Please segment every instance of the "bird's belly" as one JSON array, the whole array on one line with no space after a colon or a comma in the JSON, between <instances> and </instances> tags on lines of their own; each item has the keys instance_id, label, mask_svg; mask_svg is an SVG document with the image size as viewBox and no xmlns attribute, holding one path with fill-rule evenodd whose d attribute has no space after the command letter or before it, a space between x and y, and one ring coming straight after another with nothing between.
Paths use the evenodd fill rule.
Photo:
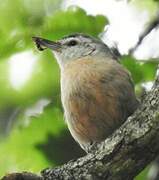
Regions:
<instances>
[{"instance_id":1,"label":"bird's belly","mask_svg":"<svg viewBox=\"0 0 159 180\"><path fill-rule=\"evenodd\" d=\"M62 100L64 109L65 117L68 127L72 135L77 142L83 147L84 147L91 143L95 142L99 142L103 140L109 135L112 133L115 128L119 125L116 121L116 117L118 113L115 106L114 106L112 97L106 96L98 86L99 85L94 83L93 85L92 85L88 83L86 85L82 85L82 87L67 89L67 94L66 91L62 94ZM76 84L72 85L75 86L79 83L76 80ZM70 84L69 83L69 88L70 88ZM64 89L67 87L63 88Z\"/></svg>"},{"instance_id":2,"label":"bird's belly","mask_svg":"<svg viewBox=\"0 0 159 180\"><path fill-rule=\"evenodd\" d=\"M66 122L71 133L74 138L82 147L93 142L98 142L103 140L107 137L125 121L128 116L135 110L136 106L135 104L136 100L133 88L129 79L127 73L121 66L117 64L113 61L105 61L103 62L88 60L74 62L62 72L61 79L61 89L62 101L64 109Z\"/></svg>"}]
</instances>

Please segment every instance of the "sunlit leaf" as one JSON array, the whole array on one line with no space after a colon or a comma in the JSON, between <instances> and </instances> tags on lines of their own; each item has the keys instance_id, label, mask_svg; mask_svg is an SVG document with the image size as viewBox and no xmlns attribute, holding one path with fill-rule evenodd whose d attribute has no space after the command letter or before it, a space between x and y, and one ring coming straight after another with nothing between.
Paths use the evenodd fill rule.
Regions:
<instances>
[{"instance_id":1,"label":"sunlit leaf","mask_svg":"<svg viewBox=\"0 0 159 180\"><path fill-rule=\"evenodd\" d=\"M105 17L100 15L96 16L93 16L87 15L85 11L79 8L75 7L71 7L66 11L58 11L54 16L50 16L46 21L44 26L43 35L44 36L52 39L59 38L65 35L72 33L78 32L83 33L87 33L91 35L96 36L103 31L103 30L105 26L108 22L106 18Z\"/></svg>"},{"instance_id":2,"label":"sunlit leaf","mask_svg":"<svg viewBox=\"0 0 159 180\"><path fill-rule=\"evenodd\" d=\"M53 136L57 136L64 127L63 116L59 109L58 109L51 106L47 108L43 114L36 118L32 118L30 123L25 127L23 126L20 128L19 126L13 129L8 137L1 139L0 146L0 176L1 176L8 172L19 171L28 171L37 172L44 168L45 168L52 165L47 159L44 155L37 147L38 144L46 141L48 136L48 134L52 134Z\"/></svg>"}]
</instances>

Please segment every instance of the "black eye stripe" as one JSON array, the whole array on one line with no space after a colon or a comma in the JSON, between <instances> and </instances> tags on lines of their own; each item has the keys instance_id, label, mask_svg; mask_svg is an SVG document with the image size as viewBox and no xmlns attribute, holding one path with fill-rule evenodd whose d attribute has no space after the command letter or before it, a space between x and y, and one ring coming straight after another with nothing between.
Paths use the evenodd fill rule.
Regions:
<instances>
[{"instance_id":1,"label":"black eye stripe","mask_svg":"<svg viewBox=\"0 0 159 180\"><path fill-rule=\"evenodd\" d=\"M69 46L73 46L77 45L78 42L76 40L73 40L69 41L67 45Z\"/></svg>"}]
</instances>

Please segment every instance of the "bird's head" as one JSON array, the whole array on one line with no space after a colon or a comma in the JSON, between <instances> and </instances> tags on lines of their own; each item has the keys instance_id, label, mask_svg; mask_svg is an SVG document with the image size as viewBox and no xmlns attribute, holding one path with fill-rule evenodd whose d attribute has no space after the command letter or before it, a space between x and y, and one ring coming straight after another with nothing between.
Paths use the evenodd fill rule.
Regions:
<instances>
[{"instance_id":1,"label":"bird's head","mask_svg":"<svg viewBox=\"0 0 159 180\"><path fill-rule=\"evenodd\" d=\"M39 50L43 50L47 48L51 49L53 52L61 68L62 67L65 65L65 64L71 62L69 61L74 61L80 58L87 56L102 56L113 57L113 55L111 51L108 47L108 46L104 44L101 40L95 38L84 34L76 33L78 34L73 34L65 37L57 41L51 41L43 38L37 37L33 37L33 39L35 42Z\"/></svg>"}]
</instances>

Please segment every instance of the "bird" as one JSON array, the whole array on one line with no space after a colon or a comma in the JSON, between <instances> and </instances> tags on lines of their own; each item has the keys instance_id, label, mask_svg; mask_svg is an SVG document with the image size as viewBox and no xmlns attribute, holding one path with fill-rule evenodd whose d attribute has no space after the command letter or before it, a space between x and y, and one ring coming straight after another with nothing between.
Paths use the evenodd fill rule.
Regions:
<instances>
[{"instance_id":1,"label":"bird","mask_svg":"<svg viewBox=\"0 0 159 180\"><path fill-rule=\"evenodd\" d=\"M122 125L125 120L137 109L139 102L135 94L134 85L130 72L122 65L117 57L109 47L104 42L99 39L86 34L78 33L74 33L66 36L56 41L53 41L39 37L33 37L33 41L36 43L38 50L51 49L59 65L61 77L60 81L61 83L61 99L64 111L64 115L69 131L77 143L88 153L91 147L94 143L98 143L105 140L109 136L118 128Z\"/></svg>"}]
</instances>

